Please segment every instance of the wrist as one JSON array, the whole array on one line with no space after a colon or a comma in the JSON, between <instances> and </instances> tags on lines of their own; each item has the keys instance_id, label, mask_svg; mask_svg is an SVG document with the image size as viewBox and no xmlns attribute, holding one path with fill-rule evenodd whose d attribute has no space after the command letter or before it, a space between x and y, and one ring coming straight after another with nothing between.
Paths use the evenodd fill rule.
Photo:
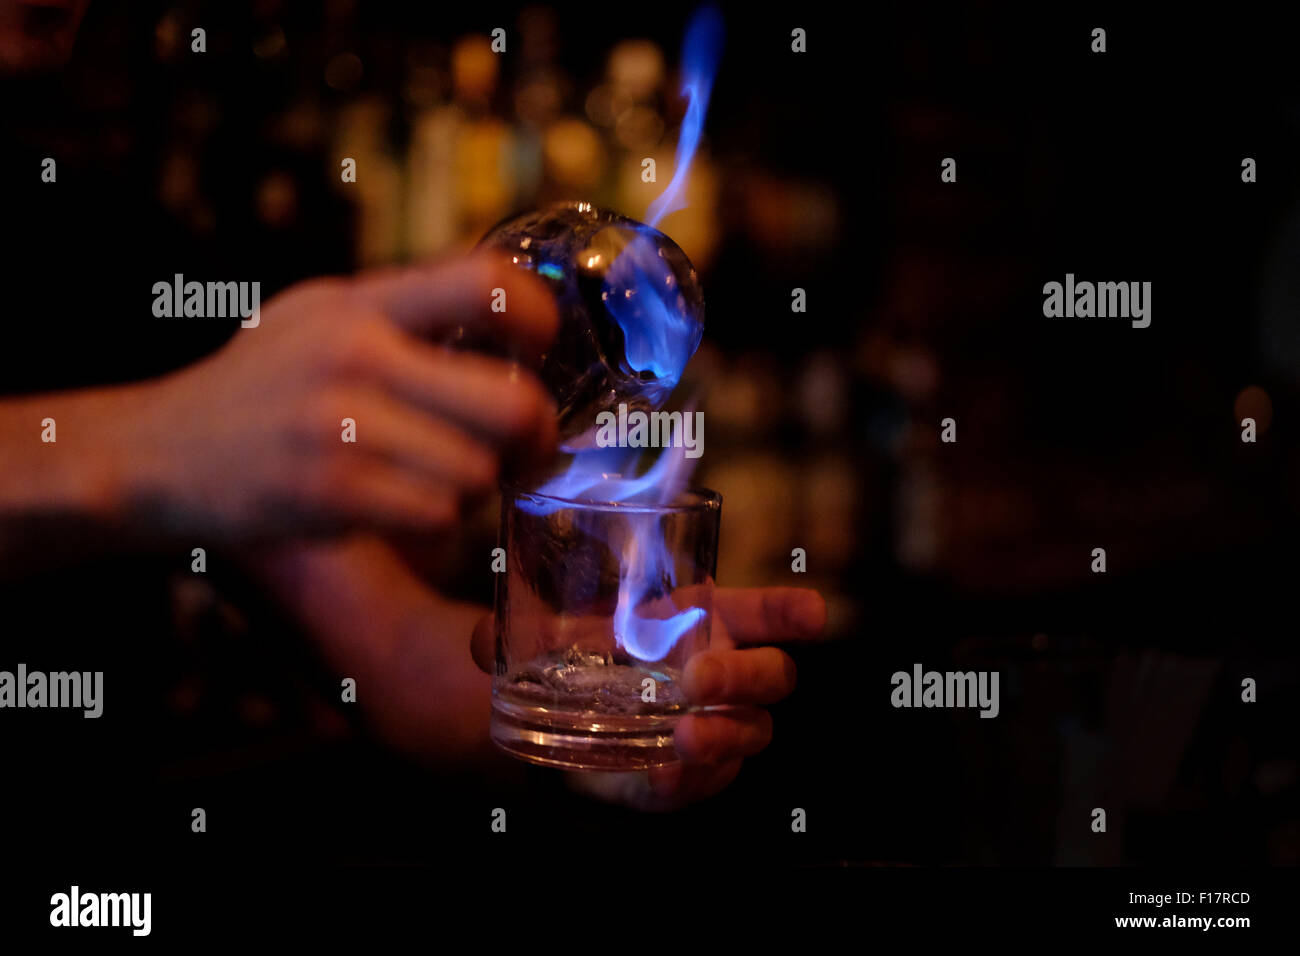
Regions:
<instances>
[{"instance_id":1,"label":"wrist","mask_svg":"<svg viewBox=\"0 0 1300 956\"><path fill-rule=\"evenodd\" d=\"M4 442L15 450L18 467L7 471L0 495L10 513L39 521L47 519L87 531L119 536L132 530L132 502L141 498L147 484L133 436L142 402L137 386L124 386L24 398L6 409L4 417Z\"/></svg>"},{"instance_id":2,"label":"wrist","mask_svg":"<svg viewBox=\"0 0 1300 956\"><path fill-rule=\"evenodd\" d=\"M115 536L107 527L118 497L118 466L111 456L105 457L96 416L101 414L92 392L80 393L53 393L0 401L0 449L5 467L0 468L0 571L6 575L25 570L36 570L97 551Z\"/></svg>"},{"instance_id":3,"label":"wrist","mask_svg":"<svg viewBox=\"0 0 1300 956\"><path fill-rule=\"evenodd\" d=\"M146 382L104 389L78 396L92 405L85 418L96 423L96 436L86 439L90 452L84 472L71 481L75 504L81 514L94 525L135 543L158 544L173 536L169 517L175 510L175 477L166 473L165 446L147 412L157 404L152 399L154 384Z\"/></svg>"}]
</instances>

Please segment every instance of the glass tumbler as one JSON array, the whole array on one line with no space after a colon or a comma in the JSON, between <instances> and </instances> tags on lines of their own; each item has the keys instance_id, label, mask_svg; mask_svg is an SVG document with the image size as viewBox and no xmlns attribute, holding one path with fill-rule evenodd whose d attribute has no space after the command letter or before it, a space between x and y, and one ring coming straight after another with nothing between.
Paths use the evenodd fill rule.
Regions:
<instances>
[{"instance_id":1,"label":"glass tumbler","mask_svg":"<svg viewBox=\"0 0 1300 956\"><path fill-rule=\"evenodd\" d=\"M709 646L721 502L720 495L705 489L683 490L667 503L579 500L508 488L502 493L501 544L506 553L506 571L497 575L495 611L496 639L491 735L497 745L518 758L542 765L587 770L635 770L675 762L672 737L675 724L689 708L679 682L687 660Z\"/></svg>"}]
</instances>

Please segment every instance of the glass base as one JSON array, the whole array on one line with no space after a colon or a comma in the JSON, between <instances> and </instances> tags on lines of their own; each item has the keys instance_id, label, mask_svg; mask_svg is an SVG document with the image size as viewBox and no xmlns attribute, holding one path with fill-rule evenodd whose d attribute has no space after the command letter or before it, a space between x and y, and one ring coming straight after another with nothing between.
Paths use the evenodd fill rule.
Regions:
<instances>
[{"instance_id":1,"label":"glass base","mask_svg":"<svg viewBox=\"0 0 1300 956\"><path fill-rule=\"evenodd\" d=\"M616 715L546 708L535 704L523 705L497 697L493 698L490 737L498 747L515 757L542 766L593 771L635 771L673 763L679 759L673 746L673 732L681 713Z\"/></svg>"}]
</instances>

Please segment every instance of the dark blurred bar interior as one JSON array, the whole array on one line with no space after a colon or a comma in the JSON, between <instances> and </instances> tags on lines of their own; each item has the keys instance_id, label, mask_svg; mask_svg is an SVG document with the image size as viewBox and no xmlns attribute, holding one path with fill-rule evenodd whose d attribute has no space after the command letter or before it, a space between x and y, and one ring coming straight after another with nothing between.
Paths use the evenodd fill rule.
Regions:
<instances>
[{"instance_id":1,"label":"dark blurred bar interior","mask_svg":"<svg viewBox=\"0 0 1300 956\"><path fill-rule=\"evenodd\" d=\"M1300 477L1293 409L1300 380L1300 213L1295 176L1300 97L1267 79L1283 62L1226 31L1214 38L1117 14L1110 20L1113 51L1100 66L1088 59L1083 16L1040 12L1027 19L985 3L948 15L803 7L768 16L752 5L725 8L729 38L685 208L661 224L700 269L708 307L705 339L680 392L701 399L708 430L700 482L723 493L720 584L815 586L827 595L836 642L799 650L800 689L775 709L776 740L722 796L668 818L583 805L546 771L531 772L514 796L522 832L535 820L598 846L604 834L689 857L767 852L799 863L1136 863L1199 858L1300 863L1294 548ZM18 139L61 133L65 212L43 237L103 288L113 376L148 375L176 361L121 321L156 277L173 271L262 277L264 297L303 277L465 250L499 219L556 198L586 199L639 218L670 172L683 107L674 73L687 4L501 7L259 0L253 3L95 3L58 92L17 96L6 106ZM221 793L230 829L281 848L343 861L401 861L485 850L444 820L505 800L491 782L426 773L368 744L329 701L281 624L179 575L171 586L171 641L158 666L168 685L159 759L167 794ZM1002 671L1002 713L895 711L887 703L889 674L915 663ZM1066 274L1154 282L1152 327L1043 319L1041 285ZM496 514L488 507L436 567L460 597L488 602ZM86 244L67 223L117 216L134 265ZM1089 840L1091 807L1110 806L1116 841ZM185 348L195 357L219 345L219 333L196 325ZM790 807L806 807L814 824L804 840L788 833ZM789 55L789 19L809 30L810 54ZM1241 156L1260 156L1260 183L1242 188ZM209 55L188 56L189 28L206 27ZM487 32L507 27L511 55L492 54ZM1260 679L1260 703L1240 705L1242 677ZM1259 420L1258 444L1238 440L1243 415ZM660 185L640 181L642 157L657 157ZM942 157L958 158L958 183L940 183ZM339 183L341 158L357 160L357 185ZM1092 548L1107 548L1108 573L1090 573ZM147 209L118 207L124 193L153 197ZM955 418L958 442L939 441L943 418ZM792 549L806 549L807 573L791 572ZM791 312L793 289L806 290L807 313ZM105 372L68 368L78 385Z\"/></svg>"}]
</instances>

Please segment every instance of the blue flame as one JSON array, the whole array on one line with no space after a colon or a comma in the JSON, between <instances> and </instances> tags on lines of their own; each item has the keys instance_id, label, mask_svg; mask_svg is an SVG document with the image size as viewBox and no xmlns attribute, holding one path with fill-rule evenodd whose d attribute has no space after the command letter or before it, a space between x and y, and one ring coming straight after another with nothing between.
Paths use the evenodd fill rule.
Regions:
<instances>
[{"instance_id":1,"label":"blue flame","mask_svg":"<svg viewBox=\"0 0 1300 956\"><path fill-rule=\"evenodd\" d=\"M704 6L693 15L687 27L682 56L683 95L690 99L680 132L673 178L663 192L649 207L647 213L649 224L655 227L664 216L685 206L685 201L680 197L702 132L710 94L722 50L724 31L723 18L716 7Z\"/></svg>"},{"instance_id":2,"label":"blue flame","mask_svg":"<svg viewBox=\"0 0 1300 956\"><path fill-rule=\"evenodd\" d=\"M684 489L694 464L681 447L666 448L651 468L639 477L631 477L637 454L636 450L595 448L577 452L568 470L539 487L536 497L521 497L517 506L529 513L542 516L573 507L575 523L596 534L598 519L587 520L578 502L629 505L620 539L606 542L620 557L619 594L613 620L615 641L629 654L646 663L664 660L682 637L706 620L708 611L700 607L677 608L671 596L677 585L675 565L666 545L657 511L636 509L636 504L663 505L672 502ZM652 374L663 396L677 383L700 342L702 327L687 318L686 304L673 272L646 231L632 239L609 266L602 289L602 302L624 332L626 361L633 371ZM694 13L687 27L682 56L683 94L690 98L678 140L676 167L671 181L647 213L652 228L666 215L686 205L681 196L702 130L723 41L723 19L717 8L706 6Z\"/></svg>"},{"instance_id":3,"label":"blue flame","mask_svg":"<svg viewBox=\"0 0 1300 956\"><path fill-rule=\"evenodd\" d=\"M635 237L612 262L606 274L602 290L602 302L623 332L625 361L634 372L651 372L664 396L678 383L687 363L698 347L702 334L701 324L688 318L686 302L671 268L647 233Z\"/></svg>"},{"instance_id":4,"label":"blue flame","mask_svg":"<svg viewBox=\"0 0 1300 956\"><path fill-rule=\"evenodd\" d=\"M552 478L537 489L537 494L546 498L529 498L519 502L519 508L535 515L547 515L570 506L565 502L580 501L615 504L665 504L683 490L689 471L689 463L680 447L675 446L665 450L651 468L639 477L625 477L639 455L635 449L609 448L595 448L578 452L570 468L565 472Z\"/></svg>"},{"instance_id":5,"label":"blue flame","mask_svg":"<svg viewBox=\"0 0 1300 956\"><path fill-rule=\"evenodd\" d=\"M595 449L578 453L568 471L543 484L535 497L521 496L517 507L530 514L543 515L574 508L573 522L585 532L602 535L607 529L596 515L590 516L570 500L630 505L621 523L622 539L606 541L619 555L620 574L618 600L613 620L615 640L627 653L642 661L653 662L665 659L680 639L703 621L708 613L701 607L687 607L662 618L646 612L648 608L672 601L672 590L677 587L676 570L659 528L660 514L653 510L637 510L636 504L660 505L669 503L683 491L693 465L680 446L666 448L651 468L640 477L624 477L622 471L632 465L638 452L621 449Z\"/></svg>"}]
</instances>

